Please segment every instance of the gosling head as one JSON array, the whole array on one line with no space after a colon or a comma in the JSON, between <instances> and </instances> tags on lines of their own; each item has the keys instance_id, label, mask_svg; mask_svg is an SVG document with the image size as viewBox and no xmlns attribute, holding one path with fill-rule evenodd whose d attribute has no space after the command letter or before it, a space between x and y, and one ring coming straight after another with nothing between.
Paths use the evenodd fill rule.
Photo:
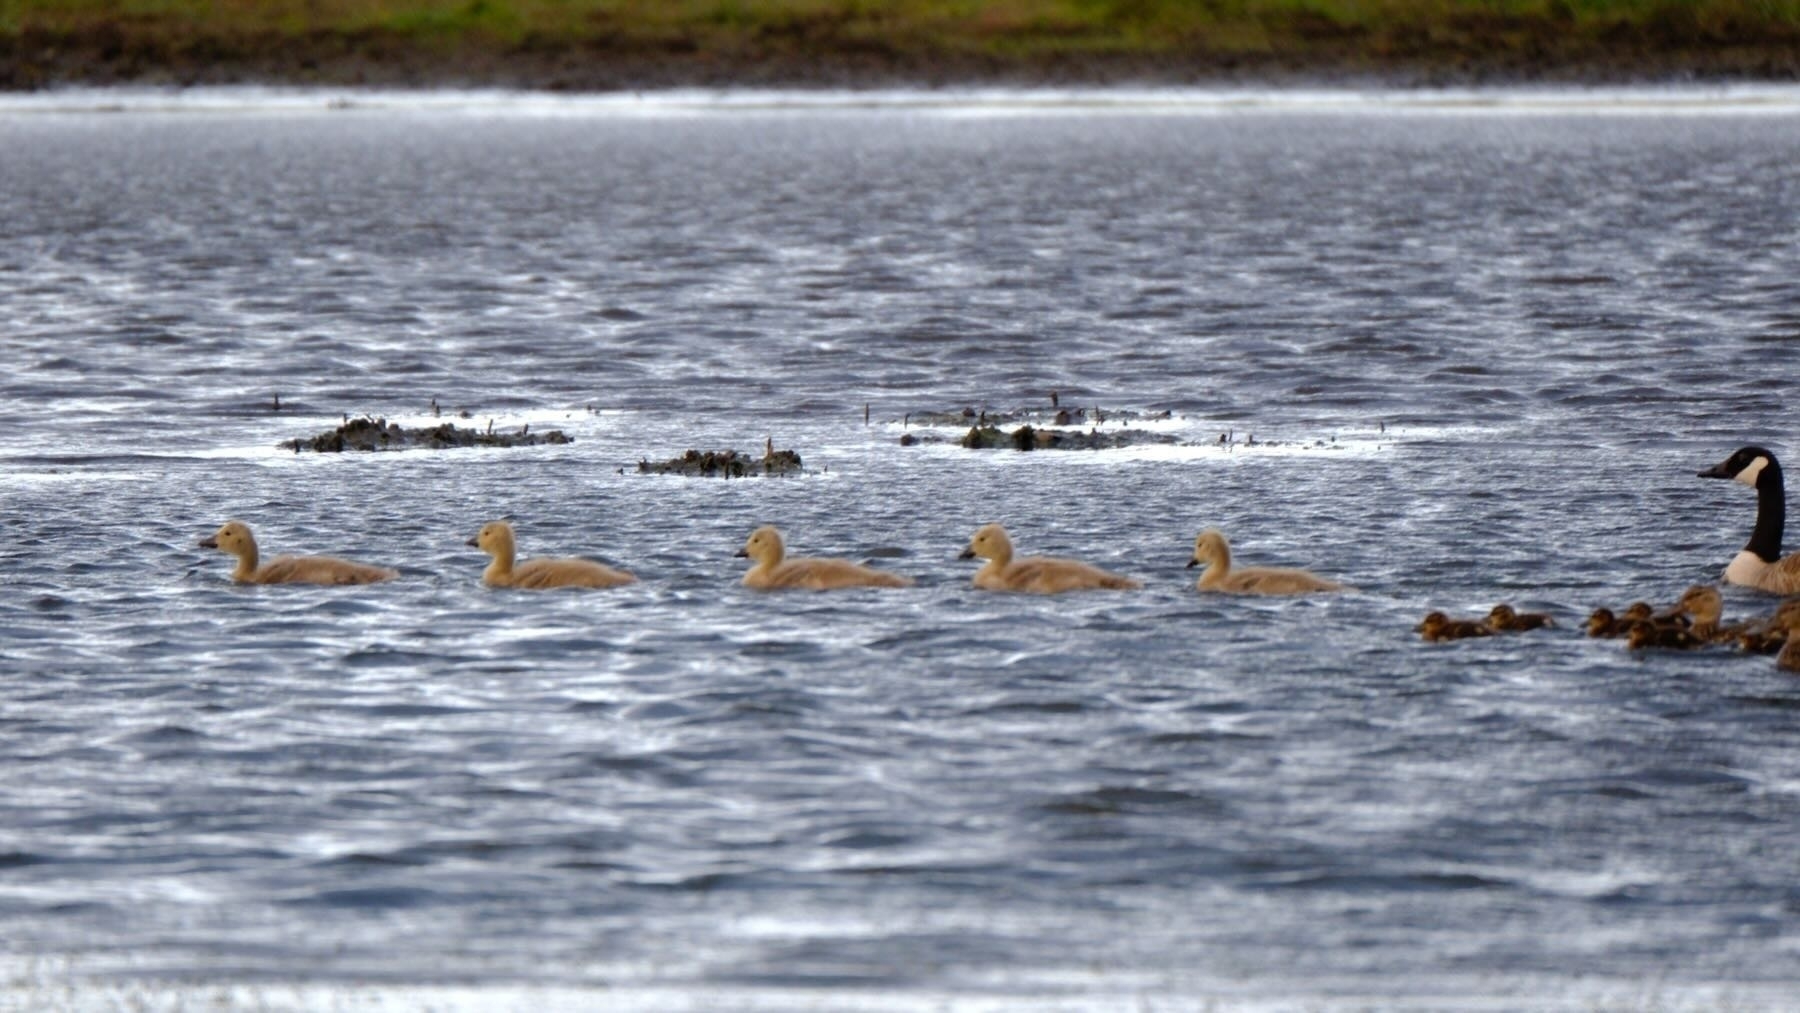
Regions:
<instances>
[{"instance_id":1,"label":"gosling head","mask_svg":"<svg viewBox=\"0 0 1800 1013\"><path fill-rule=\"evenodd\" d=\"M255 551L256 543L249 527L241 522L233 520L225 523L212 535L199 541L197 546L218 549L239 556Z\"/></svg>"},{"instance_id":2,"label":"gosling head","mask_svg":"<svg viewBox=\"0 0 1800 1013\"><path fill-rule=\"evenodd\" d=\"M1216 529L1208 529L1197 536L1193 555L1186 566L1190 568L1200 565L1215 565L1228 558L1228 548L1223 534Z\"/></svg>"},{"instance_id":3,"label":"gosling head","mask_svg":"<svg viewBox=\"0 0 1800 1013\"><path fill-rule=\"evenodd\" d=\"M785 548L782 536L774 526L763 526L752 532L745 544L734 556L741 558L748 558L759 564L779 562L783 557Z\"/></svg>"},{"instance_id":4,"label":"gosling head","mask_svg":"<svg viewBox=\"0 0 1800 1013\"><path fill-rule=\"evenodd\" d=\"M485 523L476 535L467 541L467 545L479 548L488 554L496 557L514 550L515 541L513 530L510 524L502 519Z\"/></svg>"},{"instance_id":5,"label":"gosling head","mask_svg":"<svg viewBox=\"0 0 1800 1013\"><path fill-rule=\"evenodd\" d=\"M969 544L957 558L965 560L975 558L990 559L1010 558L1012 549L1009 537L1002 526L996 523L990 523L977 530L972 537Z\"/></svg>"}]
</instances>

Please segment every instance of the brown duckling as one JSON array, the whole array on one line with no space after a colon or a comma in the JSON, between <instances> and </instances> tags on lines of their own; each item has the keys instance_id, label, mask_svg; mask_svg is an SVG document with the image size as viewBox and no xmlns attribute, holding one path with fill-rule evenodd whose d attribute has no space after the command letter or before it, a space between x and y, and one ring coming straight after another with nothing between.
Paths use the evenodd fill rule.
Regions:
<instances>
[{"instance_id":1,"label":"brown duckling","mask_svg":"<svg viewBox=\"0 0 1800 1013\"><path fill-rule=\"evenodd\" d=\"M1689 588L1659 619L1659 625L1672 625L1670 621L1679 618L1692 619L1687 630L1693 635L1711 643L1733 642L1746 630L1746 624L1722 625L1723 598L1719 590L1711 585L1696 585Z\"/></svg>"},{"instance_id":2,"label":"brown duckling","mask_svg":"<svg viewBox=\"0 0 1800 1013\"><path fill-rule=\"evenodd\" d=\"M1497 632L1515 632L1554 627L1556 624L1550 615L1543 613L1518 613L1510 604L1502 603L1496 605L1490 612L1485 621L1486 625Z\"/></svg>"},{"instance_id":3,"label":"brown duckling","mask_svg":"<svg viewBox=\"0 0 1800 1013\"><path fill-rule=\"evenodd\" d=\"M1442 611L1433 611L1427 615L1415 629L1428 642L1446 642L1466 638L1491 636L1495 631L1482 622L1469 620L1452 620Z\"/></svg>"},{"instance_id":4,"label":"brown duckling","mask_svg":"<svg viewBox=\"0 0 1800 1013\"><path fill-rule=\"evenodd\" d=\"M1611 639L1623 636L1628 630L1628 623L1621 620L1608 608L1601 607L1595 609L1590 615L1586 623L1586 632L1589 637Z\"/></svg>"},{"instance_id":5,"label":"brown duckling","mask_svg":"<svg viewBox=\"0 0 1800 1013\"><path fill-rule=\"evenodd\" d=\"M1786 640L1777 657L1777 667L1785 671L1800 673L1800 625L1790 631Z\"/></svg>"},{"instance_id":6,"label":"brown duckling","mask_svg":"<svg viewBox=\"0 0 1800 1013\"><path fill-rule=\"evenodd\" d=\"M1692 649L1707 646L1707 641L1680 627L1660 625L1648 620L1637 620L1632 623L1627 638L1627 646L1634 650L1648 648L1679 649Z\"/></svg>"}]
</instances>

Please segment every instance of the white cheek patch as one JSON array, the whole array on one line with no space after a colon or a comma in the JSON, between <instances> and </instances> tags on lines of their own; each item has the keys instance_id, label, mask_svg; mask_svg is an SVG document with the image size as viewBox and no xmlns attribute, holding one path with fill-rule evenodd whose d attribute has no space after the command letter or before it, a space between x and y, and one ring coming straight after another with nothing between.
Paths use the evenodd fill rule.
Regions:
<instances>
[{"instance_id":1,"label":"white cheek patch","mask_svg":"<svg viewBox=\"0 0 1800 1013\"><path fill-rule=\"evenodd\" d=\"M1735 481L1754 487L1760 474L1769 462L1768 458L1760 455L1735 476Z\"/></svg>"}]
</instances>

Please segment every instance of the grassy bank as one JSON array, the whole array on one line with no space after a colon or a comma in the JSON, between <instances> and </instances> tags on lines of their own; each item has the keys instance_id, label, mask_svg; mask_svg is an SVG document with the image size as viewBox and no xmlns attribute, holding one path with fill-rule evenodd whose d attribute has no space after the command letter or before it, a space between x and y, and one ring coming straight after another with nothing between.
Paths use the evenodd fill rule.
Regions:
<instances>
[{"instance_id":1,"label":"grassy bank","mask_svg":"<svg viewBox=\"0 0 1800 1013\"><path fill-rule=\"evenodd\" d=\"M977 81L1084 83L1371 77L1404 83L1536 80L1658 80L1697 77L1800 79L1800 0L959 0L109 0L0 0L0 87L30 88L72 83L456 84L601 89L687 84L861 85Z\"/></svg>"}]
</instances>

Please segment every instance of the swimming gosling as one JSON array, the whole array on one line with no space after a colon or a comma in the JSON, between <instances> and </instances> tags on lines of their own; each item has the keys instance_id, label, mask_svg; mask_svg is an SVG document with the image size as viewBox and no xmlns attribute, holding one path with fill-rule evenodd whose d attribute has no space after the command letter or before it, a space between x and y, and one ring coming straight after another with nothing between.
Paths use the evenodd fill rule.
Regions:
<instances>
[{"instance_id":1,"label":"swimming gosling","mask_svg":"<svg viewBox=\"0 0 1800 1013\"><path fill-rule=\"evenodd\" d=\"M980 558L987 561L975 574L972 581L974 587L987 590L1048 594L1097 589L1133 590L1142 588L1141 581L1104 570L1076 560L1051 557L1027 557L1014 560L1013 546L1004 528L998 524L987 524L975 532L967 548L959 555L960 559Z\"/></svg>"},{"instance_id":2,"label":"swimming gosling","mask_svg":"<svg viewBox=\"0 0 1800 1013\"><path fill-rule=\"evenodd\" d=\"M1200 564L1206 567L1196 584L1197 589L1203 592L1267 595L1289 595L1343 591L1345 586L1300 569L1273 567L1251 567L1233 568L1229 546L1223 534L1216 529L1208 529L1197 536L1192 557L1186 565L1191 568Z\"/></svg>"},{"instance_id":3,"label":"swimming gosling","mask_svg":"<svg viewBox=\"0 0 1800 1013\"><path fill-rule=\"evenodd\" d=\"M321 585L357 585L381 582L397 578L400 574L395 569L359 563L331 556L278 556L264 563L260 561L258 545L248 525L236 520L225 522L213 535L198 541L198 547L219 549L236 556L237 564L231 575L235 582L247 584L303 583Z\"/></svg>"},{"instance_id":4,"label":"swimming gosling","mask_svg":"<svg viewBox=\"0 0 1800 1013\"><path fill-rule=\"evenodd\" d=\"M899 588L913 586L911 578L882 571L840 558L785 558L785 545L778 528L764 525L754 531L735 556L752 559L753 565L743 578L743 585L759 590L800 589L817 591L863 587Z\"/></svg>"},{"instance_id":5,"label":"swimming gosling","mask_svg":"<svg viewBox=\"0 0 1800 1013\"><path fill-rule=\"evenodd\" d=\"M587 559L541 557L515 563L516 545L514 529L506 520L487 522L466 544L480 549L492 558L483 575L483 583L490 587L526 589L587 588L609 588L635 583L635 575Z\"/></svg>"}]
</instances>

